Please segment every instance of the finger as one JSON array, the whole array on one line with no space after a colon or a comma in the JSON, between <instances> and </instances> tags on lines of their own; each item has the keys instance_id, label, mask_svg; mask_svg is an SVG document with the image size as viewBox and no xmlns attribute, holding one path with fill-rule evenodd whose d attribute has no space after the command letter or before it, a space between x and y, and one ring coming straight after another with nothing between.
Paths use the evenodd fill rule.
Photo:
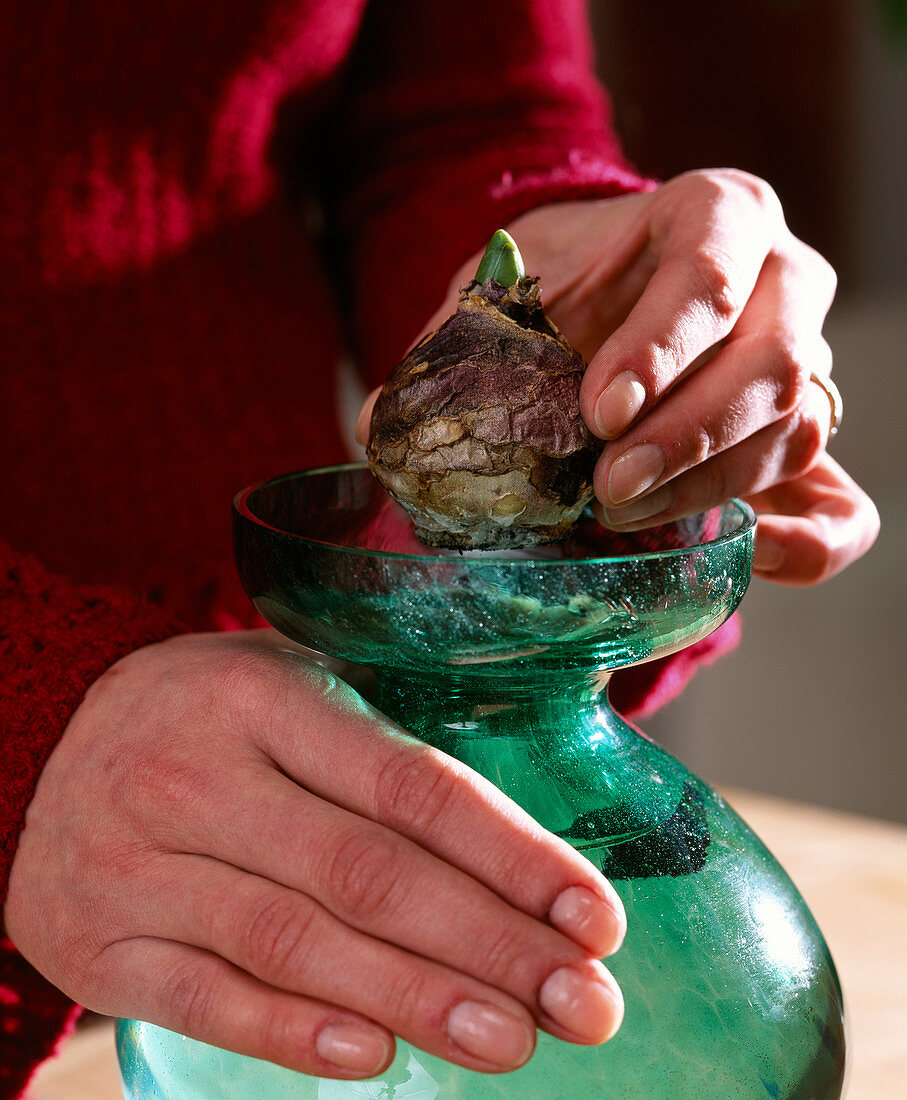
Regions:
<instances>
[{"instance_id":1,"label":"finger","mask_svg":"<svg viewBox=\"0 0 907 1100\"><path fill-rule=\"evenodd\" d=\"M389 1066L394 1054L394 1037L384 1028L359 1015L339 1007L275 989L209 952L163 939L142 937L113 943L97 958L95 969L104 975L108 989L117 991L97 1006L99 1010L114 1016L135 1017L217 1047L316 1076L349 1079L373 1076Z\"/></svg>"},{"instance_id":2,"label":"finger","mask_svg":"<svg viewBox=\"0 0 907 1100\"><path fill-rule=\"evenodd\" d=\"M785 232L784 252L771 254L765 261L753 291L729 339L616 442L603 450L595 474L597 496L606 507L624 503L652 490L692 466L705 461L793 411L802 402L811 374L830 375L832 352L819 334L835 291L834 271L819 255Z\"/></svg>"},{"instance_id":3,"label":"finger","mask_svg":"<svg viewBox=\"0 0 907 1100\"><path fill-rule=\"evenodd\" d=\"M734 335L743 337L779 328L787 335L801 332L820 331L834 299L837 283L835 270L819 253L795 237L785 228L778 246L767 258L753 292L734 329Z\"/></svg>"},{"instance_id":4,"label":"finger","mask_svg":"<svg viewBox=\"0 0 907 1100\"><path fill-rule=\"evenodd\" d=\"M829 374L831 367L831 350L819 336L807 348L776 332L760 332L728 342L708 363L677 386L640 423L602 451L593 476L597 497L607 509L643 498L683 472L737 446L747 438L793 413L803 402L810 373ZM827 420L822 438L827 440L830 423L820 404L810 400L808 408L816 412L817 424ZM721 500L711 500L705 506L717 504Z\"/></svg>"},{"instance_id":5,"label":"finger","mask_svg":"<svg viewBox=\"0 0 907 1100\"><path fill-rule=\"evenodd\" d=\"M245 644L230 665L218 715L226 750L222 761L202 752L173 755L165 739L133 770L132 783L136 793L121 809L133 818L133 829L162 847L206 853L280 880L280 873L263 860L287 867L309 865L309 872L317 875L318 844L302 828L303 816L321 839L351 835L346 856L355 856L355 846L372 845L372 857L391 873L400 857L416 868L430 858L475 880L514 907L554 927L596 955L613 951L623 934L626 919L618 895L591 863L564 842L549 834L492 785L465 766L406 735L368 705L337 677L289 651ZM244 782L236 784L236 752L246 753ZM348 857L351 892L355 893L357 863ZM192 790L196 813L185 813L185 790ZM337 850L338 842L321 847L326 854ZM373 841L363 832L366 822L372 826Z\"/></svg>"},{"instance_id":6,"label":"finger","mask_svg":"<svg viewBox=\"0 0 907 1100\"><path fill-rule=\"evenodd\" d=\"M591 953L611 953L622 935L623 923L589 889L573 885L564 890L551 908L556 920L577 925L579 933L591 946L585 948L547 923L515 908L487 886L400 835L303 792L284 776L246 780L242 795L231 801L228 815L211 806L215 825L197 828L198 850L289 888L319 905L341 924L489 982L534 1005L539 987L561 966L581 966ZM157 899L158 887L149 892Z\"/></svg>"},{"instance_id":7,"label":"finger","mask_svg":"<svg viewBox=\"0 0 907 1100\"><path fill-rule=\"evenodd\" d=\"M793 413L748 437L742 442L681 473L649 493L625 505L601 508L599 515L604 525L617 530L636 530L703 511L733 496L748 496L762 491L779 482L802 476L817 462L822 454L829 423L828 401L819 386L809 386L804 400Z\"/></svg>"},{"instance_id":8,"label":"finger","mask_svg":"<svg viewBox=\"0 0 907 1100\"><path fill-rule=\"evenodd\" d=\"M807 474L748 498L759 514L753 568L755 574L779 583L799 586L816 584L832 577L865 553L877 538L880 525L877 509L868 496L831 457L825 454Z\"/></svg>"},{"instance_id":9,"label":"finger","mask_svg":"<svg viewBox=\"0 0 907 1100\"><path fill-rule=\"evenodd\" d=\"M651 241L659 265L627 319L591 359L581 388L581 410L590 429L604 439L617 437L642 412L651 407L699 357L731 332L747 301L783 223L777 199L766 186L741 172L686 175L665 186L652 206Z\"/></svg>"},{"instance_id":10,"label":"finger","mask_svg":"<svg viewBox=\"0 0 907 1100\"><path fill-rule=\"evenodd\" d=\"M498 983L485 981L349 927L309 897L213 860L194 860L192 877L170 875L160 881L169 935L215 951L270 985L341 1005L377 1021L421 1048L474 1069L511 1069L525 1061L533 1050L536 1022L564 1040L585 1043L601 1042L612 1034L619 1022L620 995L612 978L599 963L575 949L561 952L554 969L540 975L533 960L510 952L508 936L502 935L500 959L489 960L497 972ZM550 995L552 988L571 979L574 989L566 1020L560 1003ZM479 1026L483 1018L489 1026L485 1035ZM511 963L511 973L504 975L504 964Z\"/></svg>"},{"instance_id":11,"label":"finger","mask_svg":"<svg viewBox=\"0 0 907 1100\"><path fill-rule=\"evenodd\" d=\"M614 919L623 930L625 918L619 897L601 873L570 845L550 834L492 784L465 765L411 737L366 703L337 678L290 653L270 653L259 662L245 662L242 682L233 693L242 704L233 722L251 729L264 753L293 781L324 800L415 841L422 848L488 886L506 901L542 921L548 917L562 931L598 954L612 950ZM565 889L583 886L599 900L585 912L558 901Z\"/></svg>"}]
</instances>

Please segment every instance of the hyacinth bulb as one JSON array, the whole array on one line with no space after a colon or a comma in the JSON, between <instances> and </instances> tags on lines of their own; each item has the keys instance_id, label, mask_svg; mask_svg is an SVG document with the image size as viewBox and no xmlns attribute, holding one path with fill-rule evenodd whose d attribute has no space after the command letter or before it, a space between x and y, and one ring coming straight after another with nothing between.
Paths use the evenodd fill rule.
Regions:
<instances>
[{"instance_id":1,"label":"hyacinth bulb","mask_svg":"<svg viewBox=\"0 0 907 1100\"><path fill-rule=\"evenodd\" d=\"M374 407L367 453L371 469L383 486L413 517L417 537L426 545L464 550L521 548L564 539L592 496L592 473L601 445L586 428L579 410L579 390L586 363L544 313L537 278L526 277L516 245L504 230L493 236L473 281L461 291L456 312L437 329L421 340L391 372Z\"/></svg>"}]
</instances>

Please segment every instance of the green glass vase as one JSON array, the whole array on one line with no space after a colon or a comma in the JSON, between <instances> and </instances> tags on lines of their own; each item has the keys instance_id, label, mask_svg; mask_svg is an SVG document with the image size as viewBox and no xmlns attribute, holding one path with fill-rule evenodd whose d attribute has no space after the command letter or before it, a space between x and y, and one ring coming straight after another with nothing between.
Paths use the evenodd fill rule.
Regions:
<instances>
[{"instance_id":1,"label":"green glass vase","mask_svg":"<svg viewBox=\"0 0 907 1100\"><path fill-rule=\"evenodd\" d=\"M841 989L825 942L801 896L766 848L717 793L620 717L608 704L607 681L613 671L687 647L716 629L737 606L749 581L754 523L752 512L740 502L637 536L612 536L586 516L569 542L516 555L430 551L413 540L411 525L362 465L291 474L245 491L234 502L235 555L246 590L264 617L289 637L330 656L375 670L380 709L420 738L465 762L491 780L546 827L578 848L610 878L627 908L628 937L608 964L623 989L627 1011L618 1035L602 1047L575 1046L542 1034L531 1062L513 1074L485 1075L457 1067L399 1041L394 1064L379 1078L353 1083L310 1077L223 1051L136 1020L118 1023L118 1054L127 1100L308 1100L469 1098L679 1100L826 1100L841 1096L845 1069Z\"/></svg>"}]
</instances>

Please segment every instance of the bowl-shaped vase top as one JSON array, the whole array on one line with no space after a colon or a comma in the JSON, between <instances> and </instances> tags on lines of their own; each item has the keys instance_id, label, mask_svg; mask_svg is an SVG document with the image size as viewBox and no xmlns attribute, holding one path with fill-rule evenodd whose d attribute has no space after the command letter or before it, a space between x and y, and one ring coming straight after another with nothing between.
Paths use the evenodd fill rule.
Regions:
<instances>
[{"instance_id":1,"label":"bowl-shaped vase top","mask_svg":"<svg viewBox=\"0 0 907 1100\"><path fill-rule=\"evenodd\" d=\"M462 553L426 547L415 538L411 519L386 493L363 464L296 472L241 491L233 501L236 558L245 588L263 617L289 637L343 660L424 674L433 668L499 676L524 669L532 675L569 668L610 669L658 657L699 640L720 625L736 607L749 580L755 517L747 505L738 500L671 524L636 533L617 534L604 529L588 511L567 541L524 551Z\"/></svg>"}]
</instances>

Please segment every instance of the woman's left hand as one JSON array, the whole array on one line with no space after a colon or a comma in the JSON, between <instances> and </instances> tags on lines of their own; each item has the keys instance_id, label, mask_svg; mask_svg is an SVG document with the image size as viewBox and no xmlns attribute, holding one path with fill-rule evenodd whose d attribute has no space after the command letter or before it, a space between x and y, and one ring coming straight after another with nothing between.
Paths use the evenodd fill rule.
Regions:
<instances>
[{"instance_id":1,"label":"woman's left hand","mask_svg":"<svg viewBox=\"0 0 907 1100\"><path fill-rule=\"evenodd\" d=\"M871 500L824 451L833 422L829 394L813 377L828 378L832 354L820 331L836 290L835 273L820 255L789 233L777 198L765 182L735 169L685 173L654 191L610 199L560 203L539 208L509 225L530 274L540 275L546 312L589 362L580 397L582 414L591 431L606 442L593 478L601 521L615 530L635 530L701 511L735 495L746 498L758 513L754 572L781 583L812 585L835 574L866 551L877 536L879 519ZM475 256L456 274L445 302L425 328L430 331L455 309L457 287L469 282L478 260ZM360 417L360 437L366 434L371 400Z\"/></svg>"}]
</instances>

